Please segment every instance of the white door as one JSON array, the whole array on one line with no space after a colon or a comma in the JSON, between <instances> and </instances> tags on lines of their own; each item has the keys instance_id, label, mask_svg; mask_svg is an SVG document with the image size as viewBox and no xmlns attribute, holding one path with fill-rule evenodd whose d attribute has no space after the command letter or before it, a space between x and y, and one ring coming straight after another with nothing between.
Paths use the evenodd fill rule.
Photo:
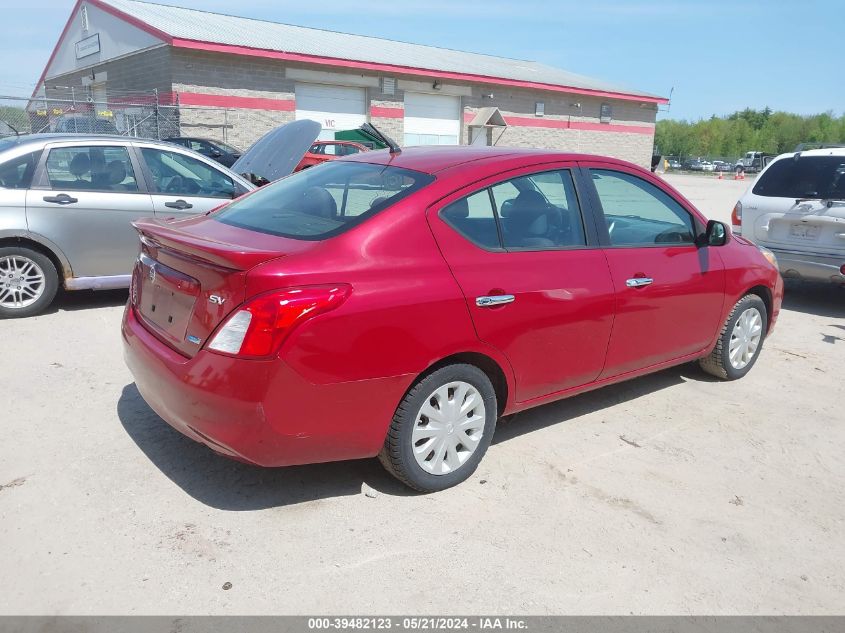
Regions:
<instances>
[{"instance_id":1,"label":"white door","mask_svg":"<svg viewBox=\"0 0 845 633\"><path fill-rule=\"evenodd\" d=\"M295 87L296 109L296 120L307 119L317 121L323 127L318 140L333 140L336 131L352 129L356 128L367 122L365 98L365 90L361 88L302 83L297 83Z\"/></svg>"},{"instance_id":2,"label":"white door","mask_svg":"<svg viewBox=\"0 0 845 633\"><path fill-rule=\"evenodd\" d=\"M404 142L405 146L418 145L458 145L461 127L461 110L460 97L453 96L406 92L404 102L405 111L404 124Z\"/></svg>"}]
</instances>

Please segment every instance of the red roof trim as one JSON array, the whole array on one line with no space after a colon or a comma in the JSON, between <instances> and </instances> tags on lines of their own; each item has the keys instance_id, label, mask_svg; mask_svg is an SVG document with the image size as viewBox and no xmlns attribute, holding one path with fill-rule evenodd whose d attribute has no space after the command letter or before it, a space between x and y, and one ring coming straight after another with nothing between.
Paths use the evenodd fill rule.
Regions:
<instances>
[{"instance_id":1,"label":"red roof trim","mask_svg":"<svg viewBox=\"0 0 845 633\"><path fill-rule=\"evenodd\" d=\"M172 44L173 38L169 35L128 14L121 11L99 0L76 0L69 17L57 41L33 91L32 96L34 98L40 87L44 83L46 75L56 56L59 49L62 44L83 1L104 11L162 40L168 44Z\"/></svg>"},{"instance_id":2,"label":"red roof trim","mask_svg":"<svg viewBox=\"0 0 845 633\"><path fill-rule=\"evenodd\" d=\"M70 28L73 20L83 0L77 0L54 47L42 72L31 96L34 98L40 87L44 82L48 69L53 62L60 46Z\"/></svg>"},{"instance_id":3,"label":"red roof trim","mask_svg":"<svg viewBox=\"0 0 845 633\"><path fill-rule=\"evenodd\" d=\"M508 79L464 73L442 71L388 64L358 61L345 59L276 51L239 46L204 42L175 38L170 42L174 48L179 48L292 61L321 65L361 69L366 70L424 76L480 83L486 83L572 94L578 94L622 100L663 104L668 103L668 98L641 96L623 93L586 89L535 82Z\"/></svg>"},{"instance_id":4,"label":"red roof trim","mask_svg":"<svg viewBox=\"0 0 845 633\"><path fill-rule=\"evenodd\" d=\"M84 0L85 2L129 23L130 24L162 40L168 44L173 44L173 39L169 34L157 29L133 16L118 9L100 0Z\"/></svg>"}]
</instances>

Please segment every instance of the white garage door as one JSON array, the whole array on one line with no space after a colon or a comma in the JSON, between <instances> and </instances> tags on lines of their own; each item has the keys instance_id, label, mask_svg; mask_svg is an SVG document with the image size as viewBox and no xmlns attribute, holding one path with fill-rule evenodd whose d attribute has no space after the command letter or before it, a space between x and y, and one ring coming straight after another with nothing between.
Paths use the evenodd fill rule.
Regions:
<instances>
[{"instance_id":1,"label":"white garage door","mask_svg":"<svg viewBox=\"0 0 845 633\"><path fill-rule=\"evenodd\" d=\"M461 112L460 97L419 93L406 92L404 100L405 115L404 120L405 135L404 140L404 145L455 145L459 143L461 124L460 116Z\"/></svg>"},{"instance_id":2,"label":"white garage door","mask_svg":"<svg viewBox=\"0 0 845 633\"><path fill-rule=\"evenodd\" d=\"M365 90L360 88L301 83L297 83L295 87L296 109L296 120L309 119L314 120L321 124L323 128L319 138L324 141L334 139L334 131L353 129L358 127L367 121L365 103Z\"/></svg>"}]
</instances>

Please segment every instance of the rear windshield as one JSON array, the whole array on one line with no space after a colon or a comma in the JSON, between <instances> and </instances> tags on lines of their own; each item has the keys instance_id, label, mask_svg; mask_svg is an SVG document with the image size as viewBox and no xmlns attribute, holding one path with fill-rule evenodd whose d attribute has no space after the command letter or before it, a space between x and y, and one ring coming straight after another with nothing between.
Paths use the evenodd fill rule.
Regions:
<instances>
[{"instance_id":1,"label":"rear windshield","mask_svg":"<svg viewBox=\"0 0 845 633\"><path fill-rule=\"evenodd\" d=\"M754 194L767 197L841 199L845 199L845 156L801 156L797 159L788 157L777 160L759 177L752 190Z\"/></svg>"},{"instance_id":2,"label":"rear windshield","mask_svg":"<svg viewBox=\"0 0 845 633\"><path fill-rule=\"evenodd\" d=\"M257 191L229 205L213 216L219 221L234 226L269 234L298 239L319 240L339 234L360 223L434 180L432 176L418 172L389 166L337 161L301 171Z\"/></svg>"}]
</instances>

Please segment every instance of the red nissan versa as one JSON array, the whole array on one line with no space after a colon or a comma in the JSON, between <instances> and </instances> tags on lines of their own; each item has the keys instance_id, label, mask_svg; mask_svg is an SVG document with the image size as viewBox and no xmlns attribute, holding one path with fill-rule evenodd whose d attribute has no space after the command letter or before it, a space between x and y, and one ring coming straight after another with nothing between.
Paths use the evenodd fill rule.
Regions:
<instances>
[{"instance_id":1,"label":"red nissan versa","mask_svg":"<svg viewBox=\"0 0 845 633\"><path fill-rule=\"evenodd\" d=\"M379 456L388 471L416 490L436 492L471 476L490 444L498 417L684 362L698 360L705 370L723 379L739 379L751 369L779 313L783 284L772 256L713 220L708 222L684 197L650 172L619 160L538 150L462 147L366 152L285 177L208 215L178 220L147 219L136 224L142 244L123 324L126 360L146 401L168 424L219 453L266 467Z\"/></svg>"}]
</instances>

